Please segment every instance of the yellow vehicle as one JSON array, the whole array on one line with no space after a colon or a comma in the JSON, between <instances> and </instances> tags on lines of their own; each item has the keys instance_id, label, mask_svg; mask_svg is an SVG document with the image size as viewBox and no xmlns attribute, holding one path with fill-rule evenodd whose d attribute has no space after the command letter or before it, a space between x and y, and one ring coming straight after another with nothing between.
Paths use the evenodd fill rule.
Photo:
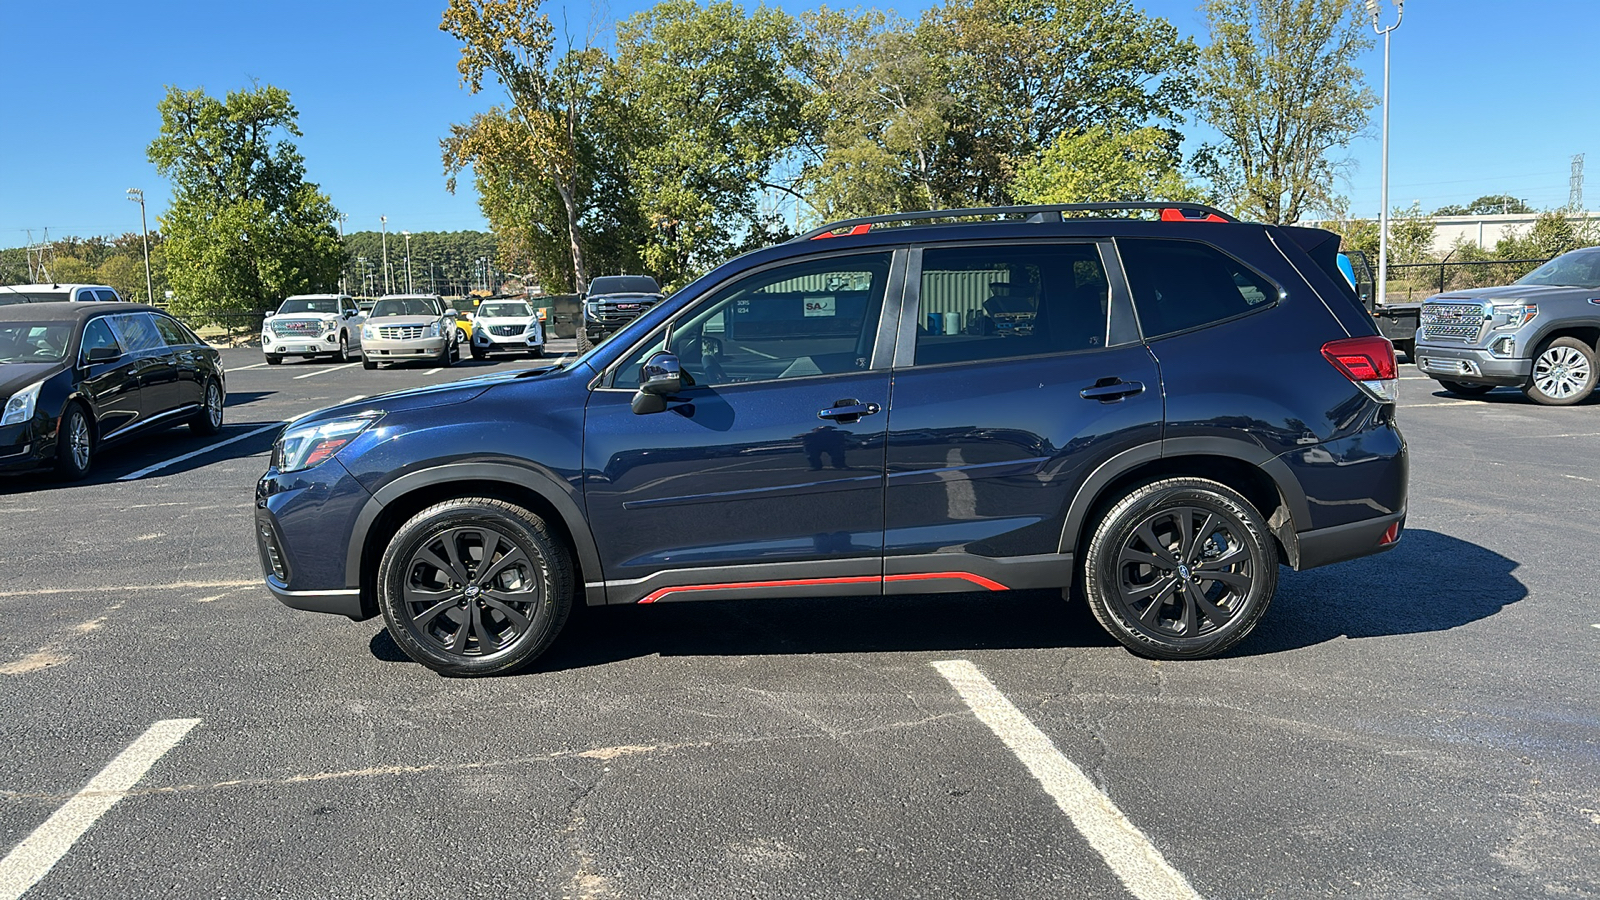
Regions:
<instances>
[{"instance_id":1,"label":"yellow vehicle","mask_svg":"<svg viewBox=\"0 0 1600 900\"><path fill-rule=\"evenodd\" d=\"M457 341L459 346L470 347L473 330L473 323L478 306L482 303L482 298L474 296L462 297L457 302L459 307L456 321L457 329Z\"/></svg>"}]
</instances>

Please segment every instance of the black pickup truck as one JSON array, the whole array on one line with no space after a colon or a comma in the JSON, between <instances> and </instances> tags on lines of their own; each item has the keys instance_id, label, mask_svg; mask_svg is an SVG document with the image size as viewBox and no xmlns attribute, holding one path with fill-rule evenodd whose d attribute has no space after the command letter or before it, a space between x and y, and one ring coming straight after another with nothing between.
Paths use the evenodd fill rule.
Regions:
<instances>
[{"instance_id":1,"label":"black pickup truck","mask_svg":"<svg viewBox=\"0 0 1600 900\"><path fill-rule=\"evenodd\" d=\"M1340 256L1350 265L1347 272L1362 303L1373 316L1381 334L1390 340L1398 351L1403 352L1410 360L1415 361L1415 336L1420 324L1421 302L1391 302L1378 306L1375 288L1375 272L1364 253L1358 250L1340 251Z\"/></svg>"},{"instance_id":2,"label":"black pickup truck","mask_svg":"<svg viewBox=\"0 0 1600 900\"><path fill-rule=\"evenodd\" d=\"M583 323L577 334L579 351L586 351L590 346L598 344L662 300L664 296L657 282L648 275L597 276L590 284L582 307Z\"/></svg>"}]
</instances>

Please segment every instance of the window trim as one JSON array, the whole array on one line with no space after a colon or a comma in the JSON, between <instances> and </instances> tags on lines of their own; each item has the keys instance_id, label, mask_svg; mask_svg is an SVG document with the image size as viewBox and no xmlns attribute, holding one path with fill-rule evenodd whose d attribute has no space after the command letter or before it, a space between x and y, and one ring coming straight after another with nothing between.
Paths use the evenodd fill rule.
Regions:
<instances>
[{"instance_id":1,"label":"window trim","mask_svg":"<svg viewBox=\"0 0 1600 900\"><path fill-rule=\"evenodd\" d=\"M856 374L889 369L894 349L893 337L906 284L906 246L897 244L857 248L788 257L732 274L708 287L671 314L667 319L619 352L607 368L595 381L593 390L637 393L637 388L619 387L614 383L625 363L635 351L662 335L670 343L672 331L681 319L692 314L700 304L726 287L750 277L787 266L860 256L890 254L890 260L873 351L867 367L851 373L830 373L737 383L733 386L801 383L813 379L838 377L842 374ZM695 384L689 391L702 387Z\"/></svg>"},{"instance_id":2,"label":"window trim","mask_svg":"<svg viewBox=\"0 0 1600 900\"><path fill-rule=\"evenodd\" d=\"M1118 237L1113 240L1119 266L1127 274L1121 259L1121 241L1159 241L1197 244L1208 248L1232 260L1242 268L1276 288L1277 295L1268 302L1236 314L1179 330L1168 332L1152 337L1146 334L1142 321L1138 314L1138 303L1132 296L1131 279L1126 282L1135 321L1142 341L1147 344L1191 333L1258 314L1276 307L1289 299L1289 293L1279 280L1267 275L1234 254L1211 242L1191 237L1140 236L1136 237Z\"/></svg>"},{"instance_id":3,"label":"window trim","mask_svg":"<svg viewBox=\"0 0 1600 900\"><path fill-rule=\"evenodd\" d=\"M1035 360L1099 352L1139 343L1138 333L1114 342L1112 337L1125 330L1117 328L1118 322L1133 315L1130 290L1122 276L1122 268L1109 236L1089 235L1014 237L919 243L911 248L912 265L908 267L905 282L905 293L893 366L895 371L1004 363L1016 360ZM1050 351L1012 356L934 363L918 363L915 358L918 320L921 314L921 284L924 251L969 248L1060 246L1068 244L1093 246L1098 253L1108 284L1108 306L1104 345L1097 348Z\"/></svg>"}]
</instances>

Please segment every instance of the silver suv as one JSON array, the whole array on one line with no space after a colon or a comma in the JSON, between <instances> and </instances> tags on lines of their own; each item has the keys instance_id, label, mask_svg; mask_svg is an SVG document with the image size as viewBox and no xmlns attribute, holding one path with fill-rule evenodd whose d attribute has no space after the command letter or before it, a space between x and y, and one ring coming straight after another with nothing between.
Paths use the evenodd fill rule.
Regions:
<instances>
[{"instance_id":1,"label":"silver suv","mask_svg":"<svg viewBox=\"0 0 1600 900\"><path fill-rule=\"evenodd\" d=\"M1416 339L1417 367L1449 391L1464 396L1479 396L1499 386L1518 387L1534 401L1548 405L1575 405L1589 396L1597 385L1596 348L1600 341L1600 246L1576 250L1553 259L1511 285L1449 292L1431 297L1423 304Z\"/></svg>"},{"instance_id":2,"label":"silver suv","mask_svg":"<svg viewBox=\"0 0 1600 900\"><path fill-rule=\"evenodd\" d=\"M376 369L379 362L428 361L446 368L460 358L456 325L457 311L446 307L440 296L428 294L385 295L374 304L361 331L362 362L365 369Z\"/></svg>"}]
</instances>

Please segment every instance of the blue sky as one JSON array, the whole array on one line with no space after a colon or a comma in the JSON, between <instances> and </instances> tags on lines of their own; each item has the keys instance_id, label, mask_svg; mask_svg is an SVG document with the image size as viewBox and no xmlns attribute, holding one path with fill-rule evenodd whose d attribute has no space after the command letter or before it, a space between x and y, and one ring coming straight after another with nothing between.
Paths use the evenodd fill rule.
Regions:
<instances>
[{"instance_id":1,"label":"blue sky","mask_svg":"<svg viewBox=\"0 0 1600 900\"><path fill-rule=\"evenodd\" d=\"M0 76L0 246L19 246L48 226L51 237L121 233L139 228L138 209L123 194L129 186L146 189L153 228L170 192L143 154L160 125L155 107L169 84L221 94L261 81L286 88L299 108L308 173L349 217L348 230L376 229L385 214L393 231L485 228L468 179L453 197L445 189L437 140L493 100L458 87L456 44L438 29L442 0L397 0L368 4L282 0L273 4L196 2L145 4L58 1L8 4L6 23L10 59ZM1589 154L1588 208L1600 208L1600 105L1592 46L1600 29L1600 4L1590 0L1528 0L1519 4L1481 0L1412 0L1393 41L1391 204L1433 207L1505 191L1543 207L1565 204L1571 155ZM1358 216L1378 212L1379 144L1376 129L1352 148L1353 169L1343 189ZM620 0L611 5L572 4L564 8L571 28L581 33L594 17L611 22L650 5L640 0ZM1150 0L1142 6L1188 33L1204 36L1197 0ZM1363 60L1374 90L1381 88L1381 43ZM924 0L876 4L914 16L930 4ZM807 5L784 0L790 12Z\"/></svg>"}]
</instances>

